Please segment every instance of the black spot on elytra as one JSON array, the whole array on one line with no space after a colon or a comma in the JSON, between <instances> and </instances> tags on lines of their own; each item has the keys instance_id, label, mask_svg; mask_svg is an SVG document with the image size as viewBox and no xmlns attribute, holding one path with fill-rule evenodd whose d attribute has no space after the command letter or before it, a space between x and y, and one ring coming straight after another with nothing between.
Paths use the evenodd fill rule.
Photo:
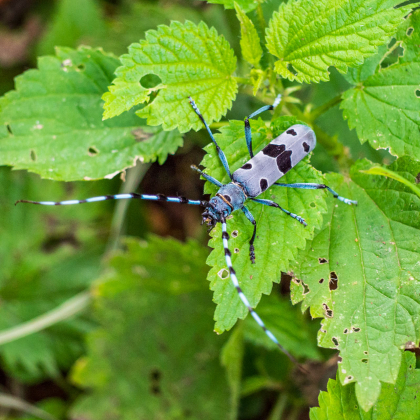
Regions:
<instances>
[{"instance_id":1,"label":"black spot on elytra","mask_svg":"<svg viewBox=\"0 0 420 420\"><path fill-rule=\"evenodd\" d=\"M251 163L248 163L244 164L241 168L245 170L249 170L252 169L252 165Z\"/></svg>"},{"instance_id":2,"label":"black spot on elytra","mask_svg":"<svg viewBox=\"0 0 420 420\"><path fill-rule=\"evenodd\" d=\"M228 195L226 195L222 196L226 199L225 200L229 202L230 204L231 202L232 201L230 196Z\"/></svg>"},{"instance_id":3,"label":"black spot on elytra","mask_svg":"<svg viewBox=\"0 0 420 420\"><path fill-rule=\"evenodd\" d=\"M282 145L268 144L262 151L264 155L266 155L271 157L276 158L282 153L285 151L285 145L281 144Z\"/></svg>"},{"instance_id":4,"label":"black spot on elytra","mask_svg":"<svg viewBox=\"0 0 420 420\"><path fill-rule=\"evenodd\" d=\"M310 146L305 142L303 142L303 148L306 153L308 153L310 149Z\"/></svg>"},{"instance_id":5,"label":"black spot on elytra","mask_svg":"<svg viewBox=\"0 0 420 420\"><path fill-rule=\"evenodd\" d=\"M291 135L296 136L297 134L295 130L293 129L288 129L286 133Z\"/></svg>"},{"instance_id":6,"label":"black spot on elytra","mask_svg":"<svg viewBox=\"0 0 420 420\"><path fill-rule=\"evenodd\" d=\"M263 177L260 181L260 183L261 191L264 192L268 187L268 181L265 179Z\"/></svg>"},{"instance_id":7,"label":"black spot on elytra","mask_svg":"<svg viewBox=\"0 0 420 420\"><path fill-rule=\"evenodd\" d=\"M286 151L277 157L277 165L279 170L284 174L289 171L292 167L291 159L292 151Z\"/></svg>"}]
</instances>

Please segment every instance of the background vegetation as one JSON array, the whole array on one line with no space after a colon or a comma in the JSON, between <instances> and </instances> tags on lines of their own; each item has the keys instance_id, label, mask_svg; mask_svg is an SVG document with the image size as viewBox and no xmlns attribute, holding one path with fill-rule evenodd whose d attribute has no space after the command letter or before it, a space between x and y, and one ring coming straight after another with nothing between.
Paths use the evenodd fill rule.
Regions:
<instances>
[{"instance_id":1,"label":"background vegetation","mask_svg":"<svg viewBox=\"0 0 420 420\"><path fill-rule=\"evenodd\" d=\"M239 0L186 1L106 0L0 0L0 165L0 258L0 410L4 419L343 419L420 418L418 355L420 311L420 103L420 25L418 12L408 16L417 3L386 0L319 1ZM249 318L225 273L220 227L213 230L208 248L199 208L133 200L64 207L12 206L19 199L54 201L133 191L200 198L216 191L189 169L201 162L207 172L227 183L210 138L188 105L187 96L192 95L212 127L234 171L248 159L242 119L279 94L284 94L278 110L252 122L255 151L297 120L312 126L319 142L313 154L286 175L286 182L326 182L346 197L360 201L356 209L337 202L323 191L268 190L265 196L307 219L307 229L271 209L250 206L259 223L255 267L249 264L247 245L252 229L241 214L228 221L235 268L247 296L282 344L303 363L309 374L301 374Z\"/></svg>"}]
</instances>

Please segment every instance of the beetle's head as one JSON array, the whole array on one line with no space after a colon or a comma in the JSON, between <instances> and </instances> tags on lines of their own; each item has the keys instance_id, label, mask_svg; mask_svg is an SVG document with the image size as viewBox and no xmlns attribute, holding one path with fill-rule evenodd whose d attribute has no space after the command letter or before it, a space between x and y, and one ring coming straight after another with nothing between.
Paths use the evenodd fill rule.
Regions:
<instances>
[{"instance_id":1,"label":"beetle's head","mask_svg":"<svg viewBox=\"0 0 420 420\"><path fill-rule=\"evenodd\" d=\"M206 223L208 225L208 229L210 230L215 227L218 222L222 222L228 216L229 216L232 210L231 206L230 206L218 196L215 196L209 201L207 206L202 214L202 224Z\"/></svg>"}]
</instances>

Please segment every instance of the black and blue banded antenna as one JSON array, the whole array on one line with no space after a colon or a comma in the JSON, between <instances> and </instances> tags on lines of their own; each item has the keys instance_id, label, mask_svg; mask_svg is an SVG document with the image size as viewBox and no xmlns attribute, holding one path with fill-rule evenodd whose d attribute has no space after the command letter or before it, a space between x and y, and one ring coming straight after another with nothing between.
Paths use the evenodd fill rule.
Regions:
<instances>
[{"instance_id":1,"label":"black and blue banded antenna","mask_svg":"<svg viewBox=\"0 0 420 420\"><path fill-rule=\"evenodd\" d=\"M207 180L220 188L210 201L191 200L184 197L170 197L160 194L155 195L132 193L101 196L89 198L82 200L72 200L56 202L50 201L38 201L19 200L15 204L22 202L49 206L70 205L118 199L136 199L196 205L204 207L202 215L202 223L206 223L211 230L217 223L222 223L222 236L225 258L233 285L238 293L239 297L255 320L265 333L292 362L300 366L295 359L279 342L252 307L241 288L232 264L231 253L228 245L229 235L227 231L226 219L234 211L241 210L254 227L253 233L249 243L249 252L251 263L255 264L255 252L254 243L256 236L257 223L245 203L248 200L279 209L302 225L308 226L303 218L283 208L278 204L270 200L256 198L273 185L283 187L303 189L326 189L336 198L346 204L357 206L357 202L340 196L326 184L304 183L285 184L276 182L314 149L316 145L316 139L314 131L305 125L297 124L292 126L273 140L254 156L252 145L252 135L249 120L265 111L274 109L281 102L281 95L278 95L273 104L264 106L245 118L245 137L247 146L251 159L232 174L226 157L216 140L194 101L189 97L190 104L205 126L216 149L221 162L231 181L227 184L223 184L194 166L191 167Z\"/></svg>"}]
</instances>

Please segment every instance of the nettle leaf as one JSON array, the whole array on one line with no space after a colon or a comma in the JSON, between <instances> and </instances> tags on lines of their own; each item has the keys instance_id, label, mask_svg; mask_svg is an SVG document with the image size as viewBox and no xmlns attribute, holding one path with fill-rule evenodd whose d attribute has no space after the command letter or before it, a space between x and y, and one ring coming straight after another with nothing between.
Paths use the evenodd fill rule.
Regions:
<instances>
[{"instance_id":1,"label":"nettle leaf","mask_svg":"<svg viewBox=\"0 0 420 420\"><path fill-rule=\"evenodd\" d=\"M247 13L253 10L258 7L258 5L265 2L267 0L203 0L207 2L205 3L219 4L223 4L226 10L227 9L232 9L235 7L234 4L237 3L240 7L243 10Z\"/></svg>"},{"instance_id":2,"label":"nettle leaf","mask_svg":"<svg viewBox=\"0 0 420 420\"><path fill-rule=\"evenodd\" d=\"M272 54L280 59L275 64L275 69L282 77L301 82L316 82L329 80L328 66L334 66L342 73L346 73L348 68L360 65L366 57L373 55L377 52L377 47L385 43L389 37L394 34L398 26L411 8L410 6L395 8L401 2L397 0L299 0L281 4L278 12L274 14L267 31L267 47Z\"/></svg>"},{"instance_id":3,"label":"nettle leaf","mask_svg":"<svg viewBox=\"0 0 420 420\"><path fill-rule=\"evenodd\" d=\"M37 70L30 70L16 78L16 90L10 92L0 99L0 164L13 166L17 169L26 169L49 179L71 181L104 178L110 178L127 168L133 166L137 160L150 161L158 159L162 164L168 153L174 153L182 143L182 139L178 132L165 133L160 129L149 127L132 112L108 121L102 121L102 103L101 96L114 77L114 72L119 64L118 59L99 50L82 47L77 50L66 48L58 48L54 57L43 57L39 59Z\"/></svg>"},{"instance_id":4,"label":"nettle leaf","mask_svg":"<svg viewBox=\"0 0 420 420\"><path fill-rule=\"evenodd\" d=\"M168 419L217 419L226 418L229 411L229 390L224 370L220 365L219 356L225 340L212 332L212 314L213 306L204 279L206 271L205 264L207 250L193 240L183 244L175 240L151 237L147 243L133 239L126 239L126 251L117 254L110 260L108 275L100 280L95 290L96 302L96 317L100 325L99 329L88 336L88 356L76 365L73 374L74 381L90 390L89 394L79 398L73 410L73 418L95 419L114 418L139 419L161 418Z\"/></svg>"},{"instance_id":5,"label":"nettle leaf","mask_svg":"<svg viewBox=\"0 0 420 420\"><path fill-rule=\"evenodd\" d=\"M379 67L383 57L389 53L387 49L381 50L382 54L375 57L359 72L352 75L353 83L358 86L343 93L343 100L340 106L343 111L344 118L348 120L350 129L356 128L361 143L368 141L370 145L376 149L387 148L395 156L409 155L418 160L420 159L420 55L418 51L418 46L420 42L420 13L414 13L405 23L397 35L397 41L402 43L404 54L396 63L384 68Z\"/></svg>"},{"instance_id":6,"label":"nettle leaf","mask_svg":"<svg viewBox=\"0 0 420 420\"><path fill-rule=\"evenodd\" d=\"M336 380L329 379L328 384L328 392L321 392L319 398L319 407L310 408L310 420L342 420L393 419L397 420L410 419L417 419L420 409L420 402L417 397L420 389L420 370L416 368L416 359L415 354L409 352L405 352L400 367L395 385L391 384L383 384L382 389L377 402L368 412L363 411L362 407L359 406L355 392L355 388L352 384L344 386L340 383L338 375Z\"/></svg>"},{"instance_id":7,"label":"nettle leaf","mask_svg":"<svg viewBox=\"0 0 420 420\"><path fill-rule=\"evenodd\" d=\"M235 7L238 19L240 21L241 29L241 39L240 44L243 57L247 62L254 66L258 66L263 53L260 43L260 39L253 23L247 16L243 10L239 6L235 1Z\"/></svg>"},{"instance_id":8,"label":"nettle leaf","mask_svg":"<svg viewBox=\"0 0 420 420\"><path fill-rule=\"evenodd\" d=\"M272 199L288 210L303 217L308 224L307 228L277 209L255 203L250 201L245 203L257 222L257 237L255 242L256 264L252 265L249 258L249 242L254 228L241 211L235 212L227 222L228 231L231 237L229 244L232 254L232 260L242 289L253 307L257 305L263 293L270 294L273 282L280 282L280 271L289 271L289 262L297 257L297 249L305 247L306 240L311 238L315 228L322 224L322 212L326 212L325 203L325 191L306 191L272 186L260 198ZM231 329L238 318L244 319L249 312L240 300L228 274L223 249L220 225L211 231L212 238L208 244L213 248L207 262L212 267L208 275L214 295L213 299L217 304L215 315L215 331L220 332ZM223 127L215 137L228 158L232 173L250 159L245 139L243 121L230 121L228 126ZM323 176L311 166L308 157L280 179L284 183L305 182L323 183ZM210 144L205 148L208 153L201 162L206 172L223 183L230 182L218 158L214 145ZM251 121L254 153L259 151L274 138L271 129L261 120ZM274 121L277 135L296 122L296 118L285 118ZM212 184L206 183L204 192L214 194L218 189Z\"/></svg>"},{"instance_id":9,"label":"nettle leaf","mask_svg":"<svg viewBox=\"0 0 420 420\"><path fill-rule=\"evenodd\" d=\"M359 201L357 207L347 206L329 199L329 213L324 216L324 224L304 250L300 252L293 269L296 277L291 286L293 303L302 301L302 311L309 307L312 317L324 317L318 337L319 346L339 349L342 360L338 370L340 381L344 384L355 382L356 395L360 405L366 412L375 403L381 391L381 382L396 383L401 357L401 351L409 341L418 344L420 335L420 235L420 199L409 187L393 179L365 174L359 171L368 169L372 165L366 159L355 164L351 171L352 181L346 182L338 175L327 176L328 184L343 196ZM389 167L392 171L412 182L420 171L420 164L403 157Z\"/></svg>"},{"instance_id":10,"label":"nettle leaf","mask_svg":"<svg viewBox=\"0 0 420 420\"><path fill-rule=\"evenodd\" d=\"M129 47L129 53L121 57L122 66L116 71L117 77L109 88L109 92L104 94L105 106L104 118L110 118L130 109L137 104L149 102L151 93L159 91L155 98L136 114L147 119L147 123L152 126L162 125L165 131L177 128L183 133L192 129L198 130L203 125L189 103L188 96L193 98L208 123L219 120L230 108L237 91L237 83L233 76L236 66L236 58L228 43L223 36L219 36L214 28L209 29L203 21L197 26L188 20L186 23L172 22L170 26L160 25L158 29L146 32L146 39ZM154 75L154 82L148 87L143 78Z\"/></svg>"}]
</instances>

